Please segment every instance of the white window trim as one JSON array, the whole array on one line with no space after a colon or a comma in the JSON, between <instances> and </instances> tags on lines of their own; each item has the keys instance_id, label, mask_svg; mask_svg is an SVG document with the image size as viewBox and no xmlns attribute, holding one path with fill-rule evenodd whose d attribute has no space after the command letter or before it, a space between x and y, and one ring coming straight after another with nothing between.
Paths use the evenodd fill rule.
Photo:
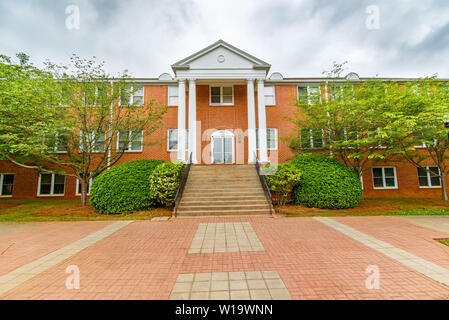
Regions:
<instances>
[{"instance_id":1,"label":"white window trim","mask_svg":"<svg viewBox=\"0 0 449 320\"><path fill-rule=\"evenodd\" d=\"M95 103L99 102L97 101L99 88L98 89L98 84L95 89L95 101L93 105L90 105L86 104L86 95L84 91L83 94L83 102L84 106L97 107L100 105Z\"/></svg>"},{"instance_id":2,"label":"white window trim","mask_svg":"<svg viewBox=\"0 0 449 320\"><path fill-rule=\"evenodd\" d=\"M170 152L176 152L178 151L177 147L176 149L171 149L169 148L169 144L170 138L169 140L170 134L171 133L169 132L174 131L179 129L167 129L167 151ZM186 143L185 149L188 150L189 136L189 134L188 129L185 129L186 134L185 135L185 145ZM177 133L176 136L178 136Z\"/></svg>"},{"instance_id":3,"label":"white window trim","mask_svg":"<svg viewBox=\"0 0 449 320\"><path fill-rule=\"evenodd\" d=\"M234 86L232 85L210 85L209 88L209 105L212 106L234 106ZM223 87L231 87L232 89L232 103L223 103ZM214 87L219 87L220 89L220 103L212 103L211 100L211 88Z\"/></svg>"},{"instance_id":4,"label":"white window trim","mask_svg":"<svg viewBox=\"0 0 449 320\"><path fill-rule=\"evenodd\" d=\"M139 150L131 150L131 146L133 141L129 140L128 143L128 150L124 150L124 152L130 153L135 152L143 152L143 130L142 133L140 141L141 145ZM120 140L120 132L117 132L117 140L116 149L119 150ZM130 137L134 131L132 130L127 130L128 134L128 139L130 139Z\"/></svg>"},{"instance_id":5,"label":"white window trim","mask_svg":"<svg viewBox=\"0 0 449 320\"><path fill-rule=\"evenodd\" d=\"M373 188L374 189L378 190L378 189L382 190L383 189L398 189L398 185L396 167L394 166L375 166L377 167L372 167L371 169ZM381 168L382 170L382 176L383 184L384 186L386 185L385 176L385 168L393 168L394 172L394 176L395 186L393 187L376 187L374 185L374 178L373 169L375 169L376 168Z\"/></svg>"},{"instance_id":6,"label":"white window trim","mask_svg":"<svg viewBox=\"0 0 449 320\"><path fill-rule=\"evenodd\" d=\"M275 132L275 138L276 136L275 143L275 148L269 148L268 145L268 139L267 140L267 150L278 150L278 132L277 128L266 128L268 132L268 130L274 130ZM258 132L259 128L256 128L256 136L258 140ZM256 143L256 150L260 150L259 145L258 147ZM268 137L268 135L267 134L267 139Z\"/></svg>"},{"instance_id":7,"label":"white window trim","mask_svg":"<svg viewBox=\"0 0 449 320\"><path fill-rule=\"evenodd\" d=\"M65 195L66 189L66 176L64 176L64 193L62 194L54 194L54 185L55 175L56 174L52 173L51 186L51 193L49 194L42 194L40 193L41 185L41 175L43 174L39 174L38 183L38 189L37 196L42 197L61 197Z\"/></svg>"},{"instance_id":8,"label":"white window trim","mask_svg":"<svg viewBox=\"0 0 449 320\"><path fill-rule=\"evenodd\" d=\"M54 149L55 153L60 154L64 154L68 153L67 149L66 151L58 151L57 149L57 145L55 145ZM59 134L57 132L56 134L56 143L58 143L58 138ZM68 146L67 147L68 149Z\"/></svg>"},{"instance_id":9,"label":"white window trim","mask_svg":"<svg viewBox=\"0 0 449 320\"><path fill-rule=\"evenodd\" d=\"M430 186L421 186L419 183L419 173L418 176L418 184L420 189L441 189L442 187L442 185L441 176L439 177L440 181L440 186L432 186L431 183L431 179L432 175L427 170L429 170L430 167L434 167L438 168L438 171L440 175L441 175L441 172L437 166L426 166L422 168L426 168L427 180L429 185Z\"/></svg>"},{"instance_id":10,"label":"white window trim","mask_svg":"<svg viewBox=\"0 0 449 320\"><path fill-rule=\"evenodd\" d=\"M179 94L178 89L179 91L178 85L168 85L167 88L167 106L178 106L179 104ZM176 88L177 94L176 96L178 98L178 103L174 104L171 104L170 101L170 97L175 97L175 96L170 96L170 87L172 87Z\"/></svg>"},{"instance_id":11,"label":"white window trim","mask_svg":"<svg viewBox=\"0 0 449 320\"><path fill-rule=\"evenodd\" d=\"M80 183L79 179L76 179L76 187L75 191L76 196L81 196L81 193L78 192L78 190ZM89 193L88 191L87 195L90 195L90 192L93 178L90 178L89 181Z\"/></svg>"},{"instance_id":12,"label":"white window trim","mask_svg":"<svg viewBox=\"0 0 449 320\"><path fill-rule=\"evenodd\" d=\"M134 93L135 87L142 87L143 92L142 99L142 100L141 104L135 106L142 106L144 105L145 97L145 87L144 85L136 84L137 85L130 86L130 88L132 92L130 94L129 92L129 97L130 105L133 105L134 103ZM121 95L119 98L119 106L125 106L127 105L122 105L121 100Z\"/></svg>"},{"instance_id":13,"label":"white window trim","mask_svg":"<svg viewBox=\"0 0 449 320\"><path fill-rule=\"evenodd\" d=\"M269 87L271 87L273 90L273 95L266 95L264 91L264 95L265 105L268 106L276 106L276 86L274 85L265 85L264 88ZM271 104L267 104L266 101L266 97L270 97L272 96L273 98L273 102L275 102Z\"/></svg>"},{"instance_id":14,"label":"white window trim","mask_svg":"<svg viewBox=\"0 0 449 320\"><path fill-rule=\"evenodd\" d=\"M308 150L320 150L325 149L326 145L325 144L324 133L324 129L321 129L322 135L321 134L322 138L321 140L322 142L322 147L316 148L315 149L314 143L313 130L316 130L314 129L308 129L309 130L310 140L310 148L305 149ZM302 149L302 144L301 147ZM306 129L308 128L304 128Z\"/></svg>"},{"instance_id":15,"label":"white window trim","mask_svg":"<svg viewBox=\"0 0 449 320\"><path fill-rule=\"evenodd\" d=\"M0 176L0 197L3 198L10 198L12 197L12 193L11 195L3 195L2 193L3 189L4 175L12 175L14 176L13 189L13 193L14 191L15 177L15 173L1 173Z\"/></svg>"}]
</instances>

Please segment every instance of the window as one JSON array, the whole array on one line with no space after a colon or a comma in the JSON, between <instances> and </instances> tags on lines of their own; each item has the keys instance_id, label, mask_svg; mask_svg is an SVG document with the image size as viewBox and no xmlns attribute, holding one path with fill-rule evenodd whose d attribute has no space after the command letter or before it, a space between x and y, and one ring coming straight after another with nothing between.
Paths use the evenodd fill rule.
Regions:
<instances>
[{"instance_id":1,"label":"window","mask_svg":"<svg viewBox=\"0 0 449 320\"><path fill-rule=\"evenodd\" d=\"M430 188L434 187L437 188L441 187L440 171L439 171L438 167L424 167L422 168L418 168L418 174L419 186L422 188Z\"/></svg>"},{"instance_id":2,"label":"window","mask_svg":"<svg viewBox=\"0 0 449 320\"><path fill-rule=\"evenodd\" d=\"M211 86L210 89L210 105L234 105L233 87L234 86Z\"/></svg>"},{"instance_id":3,"label":"window","mask_svg":"<svg viewBox=\"0 0 449 320\"><path fill-rule=\"evenodd\" d=\"M331 95L332 99L337 100L342 98L343 94L343 88L340 86L336 85L332 85L331 88Z\"/></svg>"},{"instance_id":4,"label":"window","mask_svg":"<svg viewBox=\"0 0 449 320\"><path fill-rule=\"evenodd\" d=\"M167 150L170 151L177 151L178 149L178 130L176 129L168 129L167 142ZM186 129L185 132L185 148L187 149L189 148L188 139L189 141L188 134L188 129Z\"/></svg>"},{"instance_id":5,"label":"window","mask_svg":"<svg viewBox=\"0 0 449 320\"><path fill-rule=\"evenodd\" d=\"M88 89L84 91L84 104L87 106L95 106L104 105L108 94L107 95L108 89L108 85L109 84L105 83L91 88L86 88ZM106 103L109 104L109 101Z\"/></svg>"},{"instance_id":6,"label":"window","mask_svg":"<svg viewBox=\"0 0 449 320\"><path fill-rule=\"evenodd\" d=\"M43 144L47 147L50 152L53 150L56 153L65 153L67 152L68 144L68 136L67 132L60 132L53 136L45 136L43 140Z\"/></svg>"},{"instance_id":7,"label":"window","mask_svg":"<svg viewBox=\"0 0 449 320\"><path fill-rule=\"evenodd\" d=\"M374 189L393 189L397 188L396 170L395 167L376 167L372 169L373 181Z\"/></svg>"},{"instance_id":8,"label":"window","mask_svg":"<svg viewBox=\"0 0 449 320\"><path fill-rule=\"evenodd\" d=\"M265 86L264 89L265 105L270 106L274 105L276 104L275 99L275 87L273 86Z\"/></svg>"},{"instance_id":9,"label":"window","mask_svg":"<svg viewBox=\"0 0 449 320\"><path fill-rule=\"evenodd\" d=\"M118 149L130 152L132 151L136 152L137 151L142 151L143 139L143 135L142 131L135 131L129 130L127 131L122 131L118 133L118 137L117 142L118 140L117 149Z\"/></svg>"},{"instance_id":10,"label":"window","mask_svg":"<svg viewBox=\"0 0 449 320\"><path fill-rule=\"evenodd\" d=\"M267 149L270 150L277 150L277 129L275 128L267 128L266 131L267 145ZM260 129L256 128L256 149L259 150L259 130Z\"/></svg>"},{"instance_id":11,"label":"window","mask_svg":"<svg viewBox=\"0 0 449 320\"><path fill-rule=\"evenodd\" d=\"M426 148L427 145L426 144L424 140L423 142L423 133L413 133L413 138L416 142L415 148Z\"/></svg>"},{"instance_id":12,"label":"window","mask_svg":"<svg viewBox=\"0 0 449 320\"><path fill-rule=\"evenodd\" d=\"M312 85L314 86L298 86L298 102L301 104L310 104L308 105L316 104L320 103L321 99L321 93L320 86L316 85Z\"/></svg>"},{"instance_id":13,"label":"window","mask_svg":"<svg viewBox=\"0 0 449 320\"><path fill-rule=\"evenodd\" d=\"M80 137L80 151L93 152L104 152L106 148L106 135L104 131L96 131L94 130L85 136L83 132L81 132ZM87 150L84 150L84 142L86 142L88 146L87 145ZM92 146L92 150L90 150L90 146Z\"/></svg>"},{"instance_id":14,"label":"window","mask_svg":"<svg viewBox=\"0 0 449 320\"><path fill-rule=\"evenodd\" d=\"M3 196L12 196L14 183L14 174L0 174L0 187L1 187L0 191L0 195Z\"/></svg>"},{"instance_id":15,"label":"window","mask_svg":"<svg viewBox=\"0 0 449 320\"><path fill-rule=\"evenodd\" d=\"M144 102L144 87L141 85L134 85L136 86L132 86L125 92L120 96L120 105L122 106L131 105L142 106Z\"/></svg>"},{"instance_id":16,"label":"window","mask_svg":"<svg viewBox=\"0 0 449 320\"><path fill-rule=\"evenodd\" d=\"M315 129L303 128L300 132L300 138L301 148L304 149L320 149L324 148L324 133L322 129Z\"/></svg>"},{"instance_id":17,"label":"window","mask_svg":"<svg viewBox=\"0 0 449 320\"><path fill-rule=\"evenodd\" d=\"M81 184L78 178L76 181L76 195L81 195ZM87 185L87 195L91 194L90 193L90 191L92 183L93 178L91 178L90 180L89 178L89 183Z\"/></svg>"},{"instance_id":18,"label":"window","mask_svg":"<svg viewBox=\"0 0 449 320\"><path fill-rule=\"evenodd\" d=\"M178 106L178 86L171 85L169 86L168 87L168 106Z\"/></svg>"},{"instance_id":19,"label":"window","mask_svg":"<svg viewBox=\"0 0 449 320\"><path fill-rule=\"evenodd\" d=\"M41 174L39 177L38 195L64 195L65 185L65 177L64 175L52 174Z\"/></svg>"}]
</instances>

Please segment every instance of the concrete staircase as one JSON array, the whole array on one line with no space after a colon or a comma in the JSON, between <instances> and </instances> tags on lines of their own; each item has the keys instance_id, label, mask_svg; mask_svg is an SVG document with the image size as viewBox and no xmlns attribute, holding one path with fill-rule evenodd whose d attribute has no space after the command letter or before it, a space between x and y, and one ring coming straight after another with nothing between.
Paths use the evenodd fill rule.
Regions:
<instances>
[{"instance_id":1,"label":"concrete staircase","mask_svg":"<svg viewBox=\"0 0 449 320\"><path fill-rule=\"evenodd\" d=\"M254 165L210 165L206 166L192 165L190 171L187 181L178 209L178 216L207 216L230 215L266 215L270 214L270 206L266 198Z\"/></svg>"}]
</instances>

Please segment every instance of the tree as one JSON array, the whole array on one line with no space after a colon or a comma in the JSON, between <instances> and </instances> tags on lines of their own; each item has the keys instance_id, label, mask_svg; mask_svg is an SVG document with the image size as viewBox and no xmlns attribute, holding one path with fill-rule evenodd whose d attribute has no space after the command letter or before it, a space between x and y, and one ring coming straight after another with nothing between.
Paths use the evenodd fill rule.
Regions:
<instances>
[{"instance_id":1,"label":"tree","mask_svg":"<svg viewBox=\"0 0 449 320\"><path fill-rule=\"evenodd\" d=\"M390 151L390 145L388 137L378 129L386 126L384 112L388 111L388 106L385 102L385 89L391 84L374 79L362 82L354 82L343 80L339 77L343 70L343 64L334 63L333 71L324 72L329 76L329 80L320 84L321 90L312 92L308 90L308 99L299 98L296 104L298 108L298 116L289 120L296 124L297 130L294 136L290 138L290 146L297 152L314 150L327 153L347 166L360 176L371 167L373 162L386 159ZM323 95L323 91L328 93Z\"/></svg>"},{"instance_id":2,"label":"tree","mask_svg":"<svg viewBox=\"0 0 449 320\"><path fill-rule=\"evenodd\" d=\"M381 135L390 137L395 154L432 176L440 179L442 190L442 198L448 201L446 178L449 173L448 159L449 155L448 125L449 117L449 82L441 81L432 76L414 81L409 81L400 86L389 86L386 96L386 101L391 107L391 111L385 114L388 119L387 124L381 131ZM438 172L431 170L428 166L434 166L438 168Z\"/></svg>"},{"instance_id":3,"label":"tree","mask_svg":"<svg viewBox=\"0 0 449 320\"><path fill-rule=\"evenodd\" d=\"M41 172L62 174L75 177L79 180L81 188L81 204L85 205L89 181L120 160L125 151L140 143L142 135L151 135L161 124L162 117L167 107L158 105L155 101L143 102L143 86L134 83L126 71L113 78L104 71L104 63L97 63L95 59L86 60L73 55L69 66L57 65L47 61L45 71L37 71L37 80L30 80L30 89L36 92L37 97L29 103L19 107L20 113L16 113L12 106L20 104L23 99L19 98L15 101L5 101L11 115L17 117L30 114L31 128L38 127L37 131L27 129L25 133L19 134L23 127L19 120L8 127L8 119L2 116L0 123L2 130L7 135L1 137L5 147L0 150L2 156L20 166L37 169ZM48 92L42 89L42 83L48 83L54 88ZM17 132L13 139L6 139L9 132ZM9 78L6 78L4 85L7 91ZM23 137L30 134L29 138Z\"/></svg>"}]
</instances>

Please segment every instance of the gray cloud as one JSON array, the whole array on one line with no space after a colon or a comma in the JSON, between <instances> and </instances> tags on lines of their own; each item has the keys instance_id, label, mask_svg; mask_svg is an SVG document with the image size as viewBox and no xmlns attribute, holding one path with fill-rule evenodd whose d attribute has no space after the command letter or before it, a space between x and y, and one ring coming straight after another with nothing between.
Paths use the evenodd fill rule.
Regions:
<instances>
[{"instance_id":1,"label":"gray cloud","mask_svg":"<svg viewBox=\"0 0 449 320\"><path fill-rule=\"evenodd\" d=\"M18 52L27 52L37 64L48 58L57 62L67 62L71 53L76 53L83 57L95 56L106 61L106 66L112 74L126 68L138 77L155 77L164 72L170 71L170 64L214 42L220 38L272 64L272 71L278 71L287 76L320 76L322 71L329 68L333 61L349 60L349 68L363 76L373 75L407 77L430 75L436 73L442 77L449 77L449 2L445 0L395 0L311 0L297 1L281 0L229 1L201 0L178 1L172 0L24 0L20 1L0 0L0 52L11 56ZM81 29L74 32L65 28L65 7L70 4L79 5L81 17ZM367 5L377 5L380 9L380 30L368 30L364 24L367 16L365 12Z\"/></svg>"}]
</instances>

